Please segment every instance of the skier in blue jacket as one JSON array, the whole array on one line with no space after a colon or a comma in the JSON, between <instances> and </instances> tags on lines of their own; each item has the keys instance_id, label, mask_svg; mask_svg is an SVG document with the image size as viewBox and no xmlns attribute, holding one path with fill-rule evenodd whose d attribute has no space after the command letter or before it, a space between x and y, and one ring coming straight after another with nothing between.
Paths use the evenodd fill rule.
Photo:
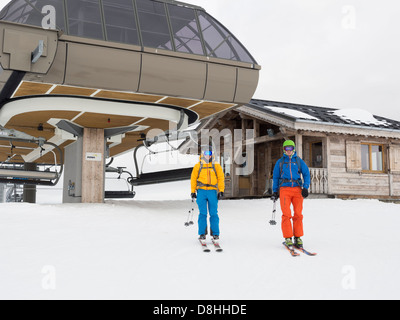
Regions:
<instances>
[{"instance_id":1,"label":"skier in blue jacket","mask_svg":"<svg viewBox=\"0 0 400 320\"><path fill-rule=\"evenodd\" d=\"M310 184L310 174L309 169L305 162L295 153L295 143L289 139L283 143L283 157L276 162L273 173L273 200L280 198L280 202L282 213L282 230L286 245L290 247L294 245L300 248L304 246L301 238L304 234L303 227L303 199L308 197L308 191ZM294 213L293 218L290 205L293 204ZM294 235L294 244L291 240ZM293 227L291 221L293 219ZM301 178L302 174L304 181Z\"/></svg>"}]
</instances>

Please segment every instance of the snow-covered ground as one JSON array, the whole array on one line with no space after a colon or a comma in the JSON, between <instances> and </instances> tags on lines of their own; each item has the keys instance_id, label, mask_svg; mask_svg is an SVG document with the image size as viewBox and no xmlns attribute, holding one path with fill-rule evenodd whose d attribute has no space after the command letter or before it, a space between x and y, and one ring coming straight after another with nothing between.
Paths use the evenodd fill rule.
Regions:
<instances>
[{"instance_id":1,"label":"snow-covered ground","mask_svg":"<svg viewBox=\"0 0 400 320\"><path fill-rule=\"evenodd\" d=\"M400 206L371 200L359 200L305 199L305 246L319 255L315 257L303 256L292 258L281 244L282 237L279 225L273 227L267 223L271 219L272 203L269 199L225 201L220 202L221 240L224 252L203 253L197 241L196 225L188 228L183 226L192 202L188 199L189 181L177 183L137 188L138 199L126 201L108 201L104 204L57 204L60 198L55 191L45 191L49 195L41 200L42 204L0 204L0 299L255 299L400 299L399 249Z\"/></svg>"}]
</instances>

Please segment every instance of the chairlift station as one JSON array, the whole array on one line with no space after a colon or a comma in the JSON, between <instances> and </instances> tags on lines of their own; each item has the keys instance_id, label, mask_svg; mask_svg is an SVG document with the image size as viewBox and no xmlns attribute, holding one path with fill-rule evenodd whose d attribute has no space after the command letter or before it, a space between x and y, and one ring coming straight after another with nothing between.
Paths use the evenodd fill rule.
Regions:
<instances>
[{"instance_id":1,"label":"chairlift station","mask_svg":"<svg viewBox=\"0 0 400 320\"><path fill-rule=\"evenodd\" d=\"M256 89L261 68L242 44L220 23L200 7L169 0L13 0L0 12L0 148L0 182L30 185L54 185L64 172L64 202L100 203L105 199L105 164L107 159L131 151L164 132L178 132L199 121L248 103Z\"/></svg>"}]
</instances>

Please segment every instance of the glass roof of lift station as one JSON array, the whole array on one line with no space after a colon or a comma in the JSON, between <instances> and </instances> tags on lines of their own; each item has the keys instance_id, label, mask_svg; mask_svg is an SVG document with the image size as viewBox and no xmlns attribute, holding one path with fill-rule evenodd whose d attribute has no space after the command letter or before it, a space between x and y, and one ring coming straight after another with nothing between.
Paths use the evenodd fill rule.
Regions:
<instances>
[{"instance_id":1,"label":"glass roof of lift station","mask_svg":"<svg viewBox=\"0 0 400 320\"><path fill-rule=\"evenodd\" d=\"M171 0L13 0L0 12L0 20L4 20L18 23L62 30L69 35L148 47L243 62L257 64L255 60L247 50L225 27L199 7Z\"/></svg>"}]
</instances>

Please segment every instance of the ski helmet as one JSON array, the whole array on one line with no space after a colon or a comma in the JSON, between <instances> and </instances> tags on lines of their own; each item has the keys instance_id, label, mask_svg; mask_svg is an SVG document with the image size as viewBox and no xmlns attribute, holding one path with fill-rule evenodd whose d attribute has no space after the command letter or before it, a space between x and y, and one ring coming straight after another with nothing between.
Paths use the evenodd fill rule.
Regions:
<instances>
[{"instance_id":1,"label":"ski helmet","mask_svg":"<svg viewBox=\"0 0 400 320\"><path fill-rule=\"evenodd\" d=\"M283 148L287 146L293 146L295 149L295 143L291 140L286 140L283 144Z\"/></svg>"},{"instance_id":2,"label":"ski helmet","mask_svg":"<svg viewBox=\"0 0 400 320\"><path fill-rule=\"evenodd\" d=\"M295 144L292 140L288 140L284 142L283 147L284 152L286 155L286 152L290 151L295 152Z\"/></svg>"}]
</instances>

